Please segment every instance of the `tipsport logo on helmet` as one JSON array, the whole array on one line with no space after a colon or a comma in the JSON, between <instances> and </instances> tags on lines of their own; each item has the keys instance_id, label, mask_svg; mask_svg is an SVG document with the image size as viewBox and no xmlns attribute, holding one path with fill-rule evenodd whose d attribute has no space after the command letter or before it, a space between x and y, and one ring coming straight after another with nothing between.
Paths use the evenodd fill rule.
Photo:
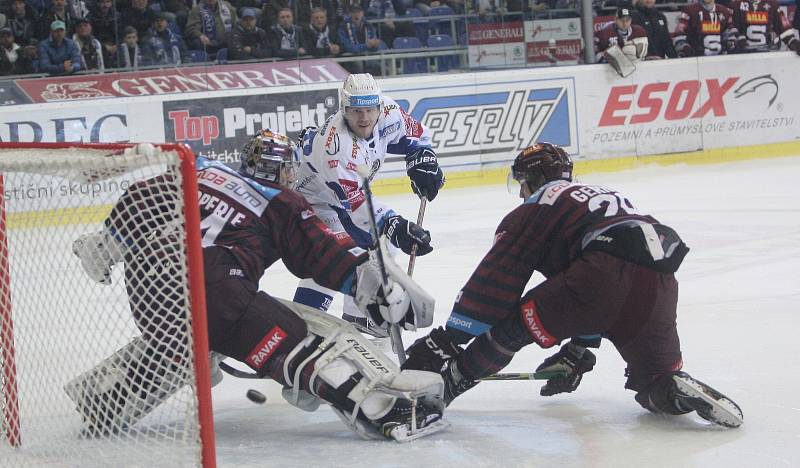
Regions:
<instances>
[{"instance_id":1,"label":"tipsport logo on helmet","mask_svg":"<svg viewBox=\"0 0 800 468\"><path fill-rule=\"evenodd\" d=\"M454 157L477 154L515 154L538 141L548 141L565 148L571 154L578 154L577 120L574 81L570 79L552 79L512 83L487 83L470 89L459 95L453 95L453 88L428 88L404 94L410 99L397 101L404 108L410 108L410 115L425 125L436 137L432 143L437 155Z\"/></svg>"},{"instance_id":2,"label":"tipsport logo on helmet","mask_svg":"<svg viewBox=\"0 0 800 468\"><path fill-rule=\"evenodd\" d=\"M352 107L369 107L378 106L380 102L380 97L377 95L366 95L362 96L351 96L349 106Z\"/></svg>"}]
</instances>

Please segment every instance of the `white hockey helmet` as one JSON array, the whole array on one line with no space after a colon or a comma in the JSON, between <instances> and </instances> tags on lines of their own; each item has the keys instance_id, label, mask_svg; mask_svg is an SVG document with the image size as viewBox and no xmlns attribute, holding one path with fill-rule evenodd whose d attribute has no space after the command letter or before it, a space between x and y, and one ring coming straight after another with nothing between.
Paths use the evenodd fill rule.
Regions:
<instances>
[{"instance_id":1,"label":"white hockey helmet","mask_svg":"<svg viewBox=\"0 0 800 468\"><path fill-rule=\"evenodd\" d=\"M362 74L351 74L346 78L340 91L340 108L343 112L347 107L371 107L376 106L381 108L383 103L381 91L376 81L372 75L368 73Z\"/></svg>"}]
</instances>

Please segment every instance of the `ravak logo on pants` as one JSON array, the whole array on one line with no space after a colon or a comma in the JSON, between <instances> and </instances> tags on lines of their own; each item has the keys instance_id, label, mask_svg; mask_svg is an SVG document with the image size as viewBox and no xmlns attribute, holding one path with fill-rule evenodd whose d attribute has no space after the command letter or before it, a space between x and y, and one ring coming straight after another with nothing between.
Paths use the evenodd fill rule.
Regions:
<instances>
[{"instance_id":1,"label":"ravak logo on pants","mask_svg":"<svg viewBox=\"0 0 800 468\"><path fill-rule=\"evenodd\" d=\"M287 336L286 332L278 326L274 326L264 337L250 352L245 361L246 362L256 369L260 369L263 365L280 345Z\"/></svg>"}]
</instances>

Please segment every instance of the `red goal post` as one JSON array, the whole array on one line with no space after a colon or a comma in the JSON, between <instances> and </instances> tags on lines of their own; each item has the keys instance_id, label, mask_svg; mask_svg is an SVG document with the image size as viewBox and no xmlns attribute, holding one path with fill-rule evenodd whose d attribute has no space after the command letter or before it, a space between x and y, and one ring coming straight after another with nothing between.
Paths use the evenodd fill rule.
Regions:
<instances>
[{"instance_id":1,"label":"red goal post","mask_svg":"<svg viewBox=\"0 0 800 468\"><path fill-rule=\"evenodd\" d=\"M0 424L0 458L14 466L34 466L47 463L87 466L87 459L108 466L135 463L143 456L142 464L216 466L210 383L209 356L195 158L188 146L177 144L156 144L0 143ZM142 339L142 318L134 319L126 288L128 264L113 267L111 286L93 282L81 268L81 260L73 254L71 245L77 237L102 230L104 218L129 185L169 173L172 185L165 186L175 201L168 205L179 225L175 249L177 286L158 292L178 299L168 307L154 299L135 304L135 308L152 308L154 316L167 309L178 337L163 337L164 343ZM86 437L86 414L77 410L74 395L67 395L66 389L76 378L103 364L103 376L120 370L107 358L136 340L148 343L125 359L143 359L149 367L137 362L137 374L130 374L131 365L114 375L125 390L113 396L144 394L143 388L155 388L167 395L157 406L101 436ZM90 387L93 392L103 387L99 384Z\"/></svg>"}]
</instances>

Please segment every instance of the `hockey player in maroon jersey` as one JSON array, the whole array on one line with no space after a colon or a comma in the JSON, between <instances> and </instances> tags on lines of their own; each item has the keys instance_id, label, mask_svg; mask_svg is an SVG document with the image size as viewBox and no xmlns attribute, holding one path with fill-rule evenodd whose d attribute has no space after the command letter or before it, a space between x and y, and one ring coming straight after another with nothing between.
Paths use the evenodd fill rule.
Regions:
<instances>
[{"instance_id":1,"label":"hockey player in maroon jersey","mask_svg":"<svg viewBox=\"0 0 800 468\"><path fill-rule=\"evenodd\" d=\"M595 33L594 42L598 63L608 63L623 77L630 75L635 69L635 63L641 60L646 56L648 49L648 39L646 30L638 25L632 24L632 6L624 4L617 9L615 21L599 31Z\"/></svg>"},{"instance_id":2,"label":"hockey player in maroon jersey","mask_svg":"<svg viewBox=\"0 0 800 468\"><path fill-rule=\"evenodd\" d=\"M733 25L732 18L733 14L730 9L711 0L704 0L700 2L690 4L683 8L673 36L675 47L679 57L720 55L724 52L735 52L735 42L738 32Z\"/></svg>"},{"instance_id":3,"label":"hockey player in maroon jersey","mask_svg":"<svg viewBox=\"0 0 800 468\"><path fill-rule=\"evenodd\" d=\"M730 5L733 15L733 22L738 32L737 41L737 50L741 52L760 52L774 50L780 40L791 50L800 55L800 41L795 36L795 31L779 6L777 0L764 0L760 1L734 0Z\"/></svg>"},{"instance_id":4,"label":"hockey player in maroon jersey","mask_svg":"<svg viewBox=\"0 0 800 468\"><path fill-rule=\"evenodd\" d=\"M210 350L249 365L259 376L276 380L285 386L288 401L306 410L315 410L322 400L329 403L348 426L363 437L402 440L423 436L443 428L441 393L444 387L438 372L406 374L346 322L286 301L282 302L259 290L259 281L267 268L280 259L297 277L311 277L324 286L353 295L356 303L377 322L401 323L410 319L421 301L432 301L388 257L385 261L389 279L386 287L374 252L367 253L346 236L335 236L316 216L305 198L289 188L295 182L293 145L285 135L263 130L244 146L240 171L203 157L197 159L197 167ZM148 355L147 349L176 333L177 324L169 324L170 308L181 307L179 279L181 261L173 261L173 254L157 242L178 234L179 224L150 208L177 203L163 187L164 175L132 185L115 205L101 232L80 237L72 247L87 274L97 282L109 285L113 266L124 260L126 285L131 308L143 335L138 345L146 352L129 351L126 356ZM166 364L146 359L132 360L113 356L96 368L73 380L65 388L87 420L90 435L107 433L135 423L184 383L164 384L155 371ZM179 338L172 338L170 346L183 346ZM124 368L124 372L111 372L108 367ZM115 382L97 382L117 375ZM99 396L99 388L111 389Z\"/></svg>"},{"instance_id":5,"label":"hockey player in maroon jersey","mask_svg":"<svg viewBox=\"0 0 800 468\"><path fill-rule=\"evenodd\" d=\"M445 382L444 398L447 404L486 377L505 367L522 347L533 343L548 349L568 338L582 337L568 342L536 369L540 371L560 371L566 374L551 378L541 391L544 396L576 390L583 374L594 368L595 356L584 345L598 345L601 337L612 341L627 364L627 388L636 391L636 401L651 412L677 415L697 411L703 418L725 427L739 427L744 419L737 404L681 370L683 363L676 326L678 287L674 274L688 250L675 231L639 210L621 193L609 188L572 182L573 163L563 149L544 142L524 149L514 160L509 180L518 182L523 204L508 214L497 228L493 245L457 297L445 328L439 327L409 347L405 368L442 371ZM529 291L523 292L534 271L542 273L547 279Z\"/></svg>"}]
</instances>

